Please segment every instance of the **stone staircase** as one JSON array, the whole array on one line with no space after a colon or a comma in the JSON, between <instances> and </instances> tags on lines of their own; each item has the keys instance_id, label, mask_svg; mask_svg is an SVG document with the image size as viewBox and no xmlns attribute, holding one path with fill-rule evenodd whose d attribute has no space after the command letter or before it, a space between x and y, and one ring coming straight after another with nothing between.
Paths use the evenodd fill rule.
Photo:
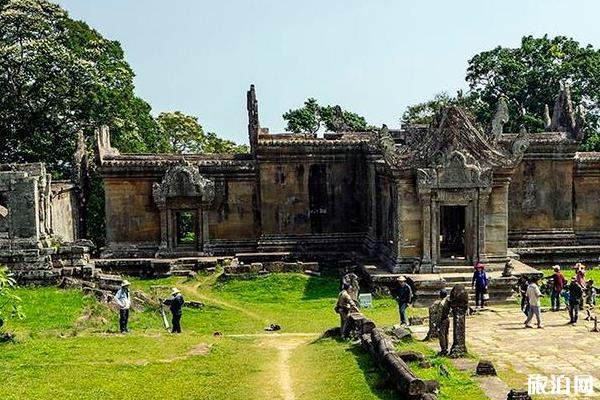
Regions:
<instances>
[{"instance_id":1,"label":"stone staircase","mask_svg":"<svg viewBox=\"0 0 600 400\"><path fill-rule=\"evenodd\" d=\"M440 273L428 274L402 274L392 273L379 263L370 261L359 264L360 269L372 288L385 286L390 287L396 285L397 278L402 275L406 277L416 291L417 297L415 304L419 306L428 306L438 299L440 289L446 289L449 293L455 285L463 285L468 292L471 305L475 306L475 293L471 286L473 266L457 265L440 266ZM541 276L540 272L517 260L513 260L514 269L512 277L502 277L503 264L490 264L485 266L490 280L488 291L490 298L487 304L506 304L514 301L513 290L519 275L536 275Z\"/></svg>"}]
</instances>

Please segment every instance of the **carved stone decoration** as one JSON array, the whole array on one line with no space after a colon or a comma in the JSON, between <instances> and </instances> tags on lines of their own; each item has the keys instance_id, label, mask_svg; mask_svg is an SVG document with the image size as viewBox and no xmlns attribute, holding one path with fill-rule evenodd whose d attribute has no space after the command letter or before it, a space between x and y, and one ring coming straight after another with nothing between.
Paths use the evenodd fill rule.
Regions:
<instances>
[{"instance_id":1,"label":"carved stone decoration","mask_svg":"<svg viewBox=\"0 0 600 400\"><path fill-rule=\"evenodd\" d=\"M583 117L577 117L572 104L570 88L569 83L563 82L558 93L554 107L549 130L556 132L566 132L571 134L575 140L582 140L583 136Z\"/></svg>"},{"instance_id":2,"label":"carved stone decoration","mask_svg":"<svg viewBox=\"0 0 600 400\"><path fill-rule=\"evenodd\" d=\"M398 153L395 142L389 131L388 127L384 124L381 129L375 132L374 131L373 142L375 148L382 153L384 159L388 164L393 166L400 164Z\"/></svg>"},{"instance_id":3,"label":"carved stone decoration","mask_svg":"<svg viewBox=\"0 0 600 400\"><path fill-rule=\"evenodd\" d=\"M341 132L345 132L349 130L349 128L345 121L342 109L339 105L337 105L333 107L333 117L332 119L333 131L337 133Z\"/></svg>"},{"instance_id":4,"label":"carved stone decoration","mask_svg":"<svg viewBox=\"0 0 600 400\"><path fill-rule=\"evenodd\" d=\"M248 122L248 126L249 142L251 147L251 151L254 152L258 143L258 136L260 131L260 127L258 111L258 102L256 96L255 86L252 84L247 92L247 100Z\"/></svg>"},{"instance_id":5,"label":"carved stone decoration","mask_svg":"<svg viewBox=\"0 0 600 400\"><path fill-rule=\"evenodd\" d=\"M509 120L509 111L507 102L505 98L501 97L498 102L495 114L491 124L491 137L494 143L498 141L503 132L503 127Z\"/></svg>"},{"instance_id":6,"label":"carved stone decoration","mask_svg":"<svg viewBox=\"0 0 600 400\"><path fill-rule=\"evenodd\" d=\"M544 107L544 113L543 117L544 123L544 127L546 130L550 130L551 124L552 123L550 115L549 108L547 104L545 104Z\"/></svg>"},{"instance_id":7,"label":"carved stone decoration","mask_svg":"<svg viewBox=\"0 0 600 400\"><path fill-rule=\"evenodd\" d=\"M101 164L106 159L120 154L119 151L111 146L110 132L108 126L103 125L97 128L95 132L97 146L98 152L98 157Z\"/></svg>"},{"instance_id":8,"label":"carved stone decoration","mask_svg":"<svg viewBox=\"0 0 600 400\"><path fill-rule=\"evenodd\" d=\"M466 314L468 307L468 293L462 285L455 285L451 291L449 300L453 315L453 342L449 355L454 358L464 357L467 353L466 342Z\"/></svg>"},{"instance_id":9,"label":"carved stone decoration","mask_svg":"<svg viewBox=\"0 0 600 400\"><path fill-rule=\"evenodd\" d=\"M189 164L184 164L169 168L165 174L161 183L153 183L153 197L155 202L160 208L165 206L168 197L196 197L200 198L202 203L211 203L215 197L215 185L213 181L203 177L198 171Z\"/></svg>"}]
</instances>

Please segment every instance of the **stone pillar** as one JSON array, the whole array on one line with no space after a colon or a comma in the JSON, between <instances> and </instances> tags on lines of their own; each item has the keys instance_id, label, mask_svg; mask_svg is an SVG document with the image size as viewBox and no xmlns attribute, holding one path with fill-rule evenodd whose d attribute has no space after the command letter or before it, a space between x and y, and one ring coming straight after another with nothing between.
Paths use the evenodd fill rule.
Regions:
<instances>
[{"instance_id":1,"label":"stone pillar","mask_svg":"<svg viewBox=\"0 0 600 400\"><path fill-rule=\"evenodd\" d=\"M486 213L488 200L491 193L491 188L481 188L478 193L477 200L477 245L476 249L477 253L477 257L474 257L474 262L487 262L485 242L486 240Z\"/></svg>"},{"instance_id":2,"label":"stone pillar","mask_svg":"<svg viewBox=\"0 0 600 400\"><path fill-rule=\"evenodd\" d=\"M422 206L422 248L421 271L423 272L427 272L430 267L433 273L432 251L432 215L431 192L429 191L419 193Z\"/></svg>"},{"instance_id":3,"label":"stone pillar","mask_svg":"<svg viewBox=\"0 0 600 400\"><path fill-rule=\"evenodd\" d=\"M450 294L450 303L453 315L453 343L450 352L450 356L454 358L464 357L467 353L466 342L466 314L468 307L468 293L462 285L455 285Z\"/></svg>"},{"instance_id":4,"label":"stone pillar","mask_svg":"<svg viewBox=\"0 0 600 400\"><path fill-rule=\"evenodd\" d=\"M165 250L169 248L168 239L168 222L167 211L164 207L160 209L160 243L159 250Z\"/></svg>"}]
</instances>

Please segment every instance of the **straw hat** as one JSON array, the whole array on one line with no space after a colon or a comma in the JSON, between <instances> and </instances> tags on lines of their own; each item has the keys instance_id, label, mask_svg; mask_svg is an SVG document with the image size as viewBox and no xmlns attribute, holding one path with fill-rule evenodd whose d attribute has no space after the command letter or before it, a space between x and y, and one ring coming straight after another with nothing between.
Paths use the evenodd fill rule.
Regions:
<instances>
[{"instance_id":1,"label":"straw hat","mask_svg":"<svg viewBox=\"0 0 600 400\"><path fill-rule=\"evenodd\" d=\"M132 284L127 280L123 280L121 284L121 288L122 287L130 286Z\"/></svg>"},{"instance_id":2,"label":"straw hat","mask_svg":"<svg viewBox=\"0 0 600 400\"><path fill-rule=\"evenodd\" d=\"M180 291L176 288L172 288L172 290L171 294L174 295L180 293Z\"/></svg>"},{"instance_id":3,"label":"straw hat","mask_svg":"<svg viewBox=\"0 0 600 400\"><path fill-rule=\"evenodd\" d=\"M399 276L397 280L400 282L406 282L406 278L403 276Z\"/></svg>"}]
</instances>

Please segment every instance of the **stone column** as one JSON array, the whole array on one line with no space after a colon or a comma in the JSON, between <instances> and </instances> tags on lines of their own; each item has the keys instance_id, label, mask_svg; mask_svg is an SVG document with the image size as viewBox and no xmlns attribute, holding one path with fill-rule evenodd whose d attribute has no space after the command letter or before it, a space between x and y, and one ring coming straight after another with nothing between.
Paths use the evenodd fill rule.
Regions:
<instances>
[{"instance_id":1,"label":"stone column","mask_svg":"<svg viewBox=\"0 0 600 400\"><path fill-rule=\"evenodd\" d=\"M160 213L160 244L159 249L164 250L168 249L168 223L167 212L166 208L162 207L159 209Z\"/></svg>"},{"instance_id":2,"label":"stone column","mask_svg":"<svg viewBox=\"0 0 600 400\"><path fill-rule=\"evenodd\" d=\"M468 307L468 294L462 285L455 285L450 294L450 303L453 315L453 343L450 352L450 356L454 358L464 357L467 353L466 342L466 314Z\"/></svg>"},{"instance_id":3,"label":"stone column","mask_svg":"<svg viewBox=\"0 0 600 400\"><path fill-rule=\"evenodd\" d=\"M476 245L477 257L472 261L487 262L485 243L486 215L487 205L490 194L492 189L488 187L489 188L481 188L478 193L477 198L477 247Z\"/></svg>"},{"instance_id":4,"label":"stone column","mask_svg":"<svg viewBox=\"0 0 600 400\"><path fill-rule=\"evenodd\" d=\"M429 267L433 273L432 256L432 222L431 191L426 191L421 193L420 194L422 209L422 248L421 271L425 272Z\"/></svg>"}]
</instances>

